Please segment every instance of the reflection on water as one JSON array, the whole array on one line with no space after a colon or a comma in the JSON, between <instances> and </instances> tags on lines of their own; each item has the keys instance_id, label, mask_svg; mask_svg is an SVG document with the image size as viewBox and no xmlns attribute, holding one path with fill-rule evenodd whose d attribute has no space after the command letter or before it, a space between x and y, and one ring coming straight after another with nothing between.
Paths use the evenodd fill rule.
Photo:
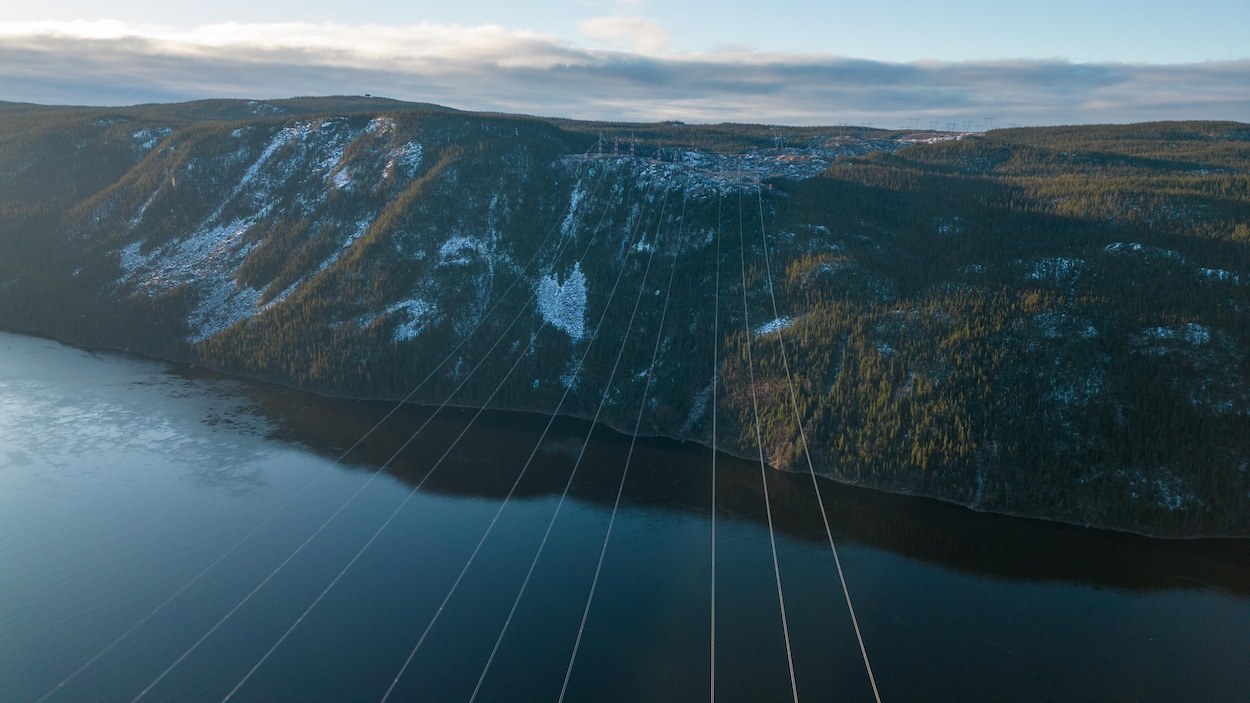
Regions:
<instances>
[{"instance_id":1,"label":"reflection on water","mask_svg":"<svg viewBox=\"0 0 1250 703\"><path fill-rule=\"evenodd\" d=\"M430 408L403 407L337 469L334 460L388 412L387 403L332 399L113 354L93 354L41 340L0 333L0 700L36 700L145 616L142 625L50 700L130 700L281 564L280 572L153 690L152 700L220 700L337 575L343 577L239 693L238 701L378 700L470 556L548 420L535 415L486 412L433 474L429 473L473 412L442 411L376 482L365 483L431 413ZM1250 688L1250 540L1164 541L974 512L935 502L820 482L878 682L886 700L1247 700ZM710 451L699 445L640 439L569 691L571 700L707 700L710 636ZM466 700L474 688L589 429L585 422L560 418L396 692L400 700ZM596 427L573 488L478 700L553 700L558 696L622 470L628 437ZM717 686L721 701L785 699L790 691L757 464L722 455L717 462ZM808 476L768 472L800 694L807 699L872 699ZM346 574L340 570L426 474L424 487ZM361 495L294 559L283 562L359 488Z\"/></svg>"},{"instance_id":2,"label":"reflection on water","mask_svg":"<svg viewBox=\"0 0 1250 703\"><path fill-rule=\"evenodd\" d=\"M161 457L187 467L186 480L228 491L245 492L263 486L263 476L256 463L270 451L262 439L274 431L267 420L241 390L243 384L225 379L206 384L180 375L155 373L152 362L67 348L52 341L0 334L0 352L4 359L0 379L0 469L30 467L34 456L53 471L42 470L29 478L41 481L71 480L85 472L100 470L99 456L120 452L134 452Z\"/></svg>"},{"instance_id":3,"label":"reflection on water","mask_svg":"<svg viewBox=\"0 0 1250 703\"><path fill-rule=\"evenodd\" d=\"M1250 540L1217 539L1167 540L978 512L939 501L887 494L818 479L834 535L949 569L974 575L1024 581L1065 581L1130 590L1216 588L1250 596ZM452 495L503 498L513 483L518 463L526 457L549 418L531 414L488 411L476 422L492 441L458 447L423 489ZM307 395L290 389L249 386L254 410L265 415L276 433L331 458L338 456L392 409L391 403L320 398L312 404ZM704 515L707 511L710 460L707 447L651 437L638 441L627 498L639 504ZM770 472L770 495L784 508L773 510L777 529L798 538L825 544L826 539L809 475ZM565 476L551 468L574 461L590 428L589 422L559 417L535 460L540 479L522 485L529 497L560 494ZM576 494L579 499L610 506L619 477L619 465L611 459L625 454L630 437L599 426L594 434ZM474 411L455 409L436 416L429 431L387 469L412 486L422 478ZM720 510L763 524L765 516L757 463L721 454ZM415 407L400 410L400 418L366 440L350 458L356 466L371 470L383 464L413 429L430 417L431 408Z\"/></svg>"}]
</instances>

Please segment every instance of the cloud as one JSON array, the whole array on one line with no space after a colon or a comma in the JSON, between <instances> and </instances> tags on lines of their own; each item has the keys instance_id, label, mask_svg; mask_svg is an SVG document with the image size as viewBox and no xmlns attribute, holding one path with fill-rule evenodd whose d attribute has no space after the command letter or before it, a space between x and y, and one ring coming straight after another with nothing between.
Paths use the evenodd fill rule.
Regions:
<instances>
[{"instance_id":1,"label":"cloud","mask_svg":"<svg viewBox=\"0 0 1250 703\"><path fill-rule=\"evenodd\" d=\"M646 54L665 51L670 46L670 40L666 31L657 23L647 18L621 15L600 17L578 22L579 30L589 38L609 43L616 48L627 49Z\"/></svg>"},{"instance_id":2,"label":"cloud","mask_svg":"<svg viewBox=\"0 0 1250 703\"><path fill-rule=\"evenodd\" d=\"M655 26L613 21L587 25L605 41L627 43L631 50L594 50L542 35L490 25L469 27L426 23L404 27L297 23L207 25L188 30L108 22L0 24L0 100L110 105L218 97L274 98L297 95L370 93L461 108L598 119L779 122L793 124L871 123L893 127L911 120L983 124L984 117L994 116L998 125L1137 121L1161 119L1250 119L1250 60L1171 65L1079 64L1062 61L1016 61L887 63L822 55L734 50L693 54L666 54Z\"/></svg>"}]
</instances>

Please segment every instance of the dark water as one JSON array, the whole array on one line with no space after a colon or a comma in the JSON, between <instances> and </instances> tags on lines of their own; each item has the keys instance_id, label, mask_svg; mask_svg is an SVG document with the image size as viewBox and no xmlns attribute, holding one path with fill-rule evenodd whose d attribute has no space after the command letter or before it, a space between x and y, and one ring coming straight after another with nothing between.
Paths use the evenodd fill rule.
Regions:
<instances>
[{"instance_id":1,"label":"dark water","mask_svg":"<svg viewBox=\"0 0 1250 703\"><path fill-rule=\"evenodd\" d=\"M111 354L93 354L37 339L0 333L0 701L35 701L71 676L49 701L131 701L220 621L221 625L150 690L144 701L220 701L330 583L437 460L471 415L463 410L442 415L303 550L227 619L221 619L317 529L429 415L429 409L404 409L341 466L333 460L387 411L385 404L331 400ZM1161 541L972 512L929 501L821 484L874 673L884 700L1072 700L1245 701L1250 699L1250 541ZM488 412L351 568L231 700L255 701L373 701L381 698L464 565L543 429L542 417ZM569 687L569 701L707 700L709 692L710 451L697 446L650 439L639 444ZM589 425L559 420L513 498L390 700L465 701L472 693L549 521ZM559 694L605 532L629 438L596 429L574 485L477 699L554 701ZM718 460L716 686L721 701L789 700L790 685L757 464L721 456ZM869 701L871 693L808 477L768 473L799 694L803 700ZM267 518L271 521L161 609L157 608ZM113 642L106 655L72 675Z\"/></svg>"}]
</instances>

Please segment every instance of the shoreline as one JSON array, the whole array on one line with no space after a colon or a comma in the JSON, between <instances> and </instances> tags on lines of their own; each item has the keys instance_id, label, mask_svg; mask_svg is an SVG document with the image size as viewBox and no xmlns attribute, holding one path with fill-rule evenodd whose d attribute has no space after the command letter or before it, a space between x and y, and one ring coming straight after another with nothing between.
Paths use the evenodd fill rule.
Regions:
<instances>
[{"instance_id":1,"label":"shoreline","mask_svg":"<svg viewBox=\"0 0 1250 703\"><path fill-rule=\"evenodd\" d=\"M89 353L112 353L189 369L203 370L217 376L331 399L412 406L433 409L441 406L392 398L341 394L305 388L293 384L220 370L193 362L170 359L127 348L84 345L42 330L16 328L0 324L0 332L48 340ZM942 504L962 508L974 513L1037 521L1087 530L1110 532L1163 541L1226 540L1250 540L1250 535L1208 534L1178 535L1160 534L1103 525L1073 522L1056 518L994 510L979 509L967 504L940 497L859 484L816 473L817 478L842 486L871 491L887 495L935 501ZM590 418L568 413L556 413L555 417L563 417L605 427L622 436L631 436L632 432L602 419L595 421ZM696 444L712 452L712 447L700 440L674 437L668 435L638 433L639 438L656 439L687 444ZM486 410L504 413L520 413L547 418L553 417L551 413L536 410L494 406ZM739 459L753 462L759 460L756 455L741 454L722 448L716 448L716 452ZM446 403L440 407L475 411L480 406ZM797 475L809 474L805 471L792 471L768 465L770 469Z\"/></svg>"}]
</instances>

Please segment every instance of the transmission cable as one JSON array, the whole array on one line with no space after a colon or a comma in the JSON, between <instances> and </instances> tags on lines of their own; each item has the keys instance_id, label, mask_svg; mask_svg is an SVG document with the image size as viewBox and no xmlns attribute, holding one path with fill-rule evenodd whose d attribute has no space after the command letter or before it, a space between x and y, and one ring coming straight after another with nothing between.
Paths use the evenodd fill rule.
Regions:
<instances>
[{"instance_id":1,"label":"transmission cable","mask_svg":"<svg viewBox=\"0 0 1250 703\"><path fill-rule=\"evenodd\" d=\"M714 322L714 331L712 339L713 354L712 401L711 509L710 513L711 537L710 634L710 702L715 703L716 693L716 653L715 649L716 637L715 631L716 621L716 469L717 447L717 386L719 382L719 285L721 249L723 196L718 192L718 215L717 219L713 314Z\"/></svg>"},{"instance_id":2,"label":"transmission cable","mask_svg":"<svg viewBox=\"0 0 1250 703\"><path fill-rule=\"evenodd\" d=\"M418 492L449 455L502 388L522 361L529 354L538 335L548 324L546 318L531 336L526 347L521 353L490 395L481 405L440 457L382 524L323 590L223 699L223 703L231 699L287 638L307 617L367 550ZM582 258L589 252L612 202L610 199L588 242ZM537 296L535 291L512 323L517 321ZM392 462L405 447L401 447L391 458ZM560 260L558 251L556 261ZM502 338L508 335L506 330ZM482 361L489 356L489 351Z\"/></svg>"},{"instance_id":3,"label":"transmission cable","mask_svg":"<svg viewBox=\"0 0 1250 703\"><path fill-rule=\"evenodd\" d=\"M562 703L565 697L599 579L630 467L648 396L660 347L663 340L664 325L671 297L671 291L677 265L677 255L684 226L684 219L686 207L686 197L683 191L683 202L678 228L678 245L674 246L669 277L652 357L649 366L634 430L622 472L612 511L599 556L594 575L558 700Z\"/></svg>"},{"instance_id":4,"label":"transmission cable","mask_svg":"<svg viewBox=\"0 0 1250 703\"><path fill-rule=\"evenodd\" d=\"M775 576L793 700L798 703L798 693L783 592L776 546L776 542L769 495L757 396L754 377L751 338L753 331L750 325L747 298L747 284L745 260L745 241L743 231L742 195L739 189L739 225L744 321L749 380L761 475Z\"/></svg>"},{"instance_id":5,"label":"transmission cable","mask_svg":"<svg viewBox=\"0 0 1250 703\"><path fill-rule=\"evenodd\" d=\"M584 442L542 539L499 635L484 667L470 699L470 703L475 700L487 675L541 556L579 468L597 421L612 389L612 384L630 334L637 311L646 288L646 284L663 220L663 214L666 207L668 192L667 187L658 218L656 235L649 249L649 255L633 310L609 377ZM603 317L607 314L608 309L605 305Z\"/></svg>"},{"instance_id":6,"label":"transmission cable","mask_svg":"<svg viewBox=\"0 0 1250 703\"><path fill-rule=\"evenodd\" d=\"M469 381L498 347L525 313L537 292L530 297L505 330L477 363L442 402L407 439L391 457L371 474L368 479L305 540L237 604L174 662L133 699L132 703L141 699L247 602L274 577L310 543L340 514L403 452ZM556 255L557 260L569 241L566 237ZM480 327L485 315L477 322ZM390 413L398 411L399 404ZM503 301L502 295L496 305ZM433 376L432 371L425 380ZM453 351L443 363L453 355ZM534 253L536 257L541 248ZM461 343L467 342L468 336ZM515 286L516 281L508 290Z\"/></svg>"},{"instance_id":7,"label":"transmission cable","mask_svg":"<svg viewBox=\"0 0 1250 703\"><path fill-rule=\"evenodd\" d=\"M491 533L503 511L507 506L528 470L573 388L573 384L568 384L530 454L462 569L410 652L381 699L383 703L388 699L403 676L451 599ZM573 373L573 378L578 375L588 355L590 347L598 336L599 328L597 325ZM600 230L611 206L611 199L605 209L591 237L591 244ZM616 288L615 284L608 299L609 304L613 298ZM589 255L590 244L583 253L582 259ZM617 284L623 274L624 267L618 273ZM599 326L604 320L601 316Z\"/></svg>"},{"instance_id":8,"label":"transmission cable","mask_svg":"<svg viewBox=\"0 0 1250 703\"><path fill-rule=\"evenodd\" d=\"M385 530L417 493L429 478L455 448L505 384L533 346L536 336L530 336L530 341L516 359L494 390L439 458L428 471L347 563L312 602L222 700L227 701L237 692L306 618Z\"/></svg>"},{"instance_id":9,"label":"transmission cable","mask_svg":"<svg viewBox=\"0 0 1250 703\"><path fill-rule=\"evenodd\" d=\"M795 387L789 365L783 335L784 329L779 329L777 333L791 401L800 438L820 510L822 519L854 630L876 702L881 703L881 699L849 592L847 583L834 540L806 438L801 415L798 407ZM764 219L762 199L762 191L758 190L761 235L774 319L780 319L777 306Z\"/></svg>"},{"instance_id":10,"label":"transmission cable","mask_svg":"<svg viewBox=\"0 0 1250 703\"><path fill-rule=\"evenodd\" d=\"M478 331L525 275L574 205L572 196L516 278L496 300L488 311L482 315L474 326L459 342L427 375L347 449L311 479L295 493L218 557L145 615L41 697L34 703L44 703L125 640L246 543L324 477L375 432L402 407L406 405L435 375ZM596 180L592 195L596 194L606 174L605 169Z\"/></svg>"}]
</instances>

